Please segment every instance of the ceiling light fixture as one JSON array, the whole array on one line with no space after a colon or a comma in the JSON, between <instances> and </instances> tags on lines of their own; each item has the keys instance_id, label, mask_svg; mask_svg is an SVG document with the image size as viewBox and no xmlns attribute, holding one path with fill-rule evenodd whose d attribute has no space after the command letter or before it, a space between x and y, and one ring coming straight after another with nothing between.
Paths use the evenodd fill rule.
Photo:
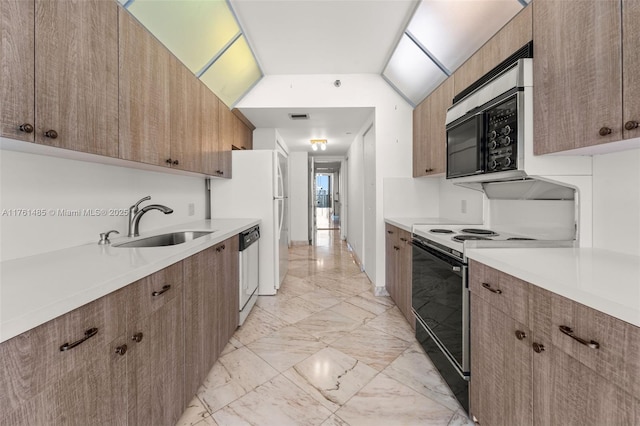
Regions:
<instances>
[{"instance_id":1,"label":"ceiling light fixture","mask_svg":"<svg viewBox=\"0 0 640 426\"><path fill-rule=\"evenodd\" d=\"M309 141L311 142L313 152L318 150L318 148L322 151L326 151L327 140L325 139L313 139Z\"/></svg>"}]
</instances>

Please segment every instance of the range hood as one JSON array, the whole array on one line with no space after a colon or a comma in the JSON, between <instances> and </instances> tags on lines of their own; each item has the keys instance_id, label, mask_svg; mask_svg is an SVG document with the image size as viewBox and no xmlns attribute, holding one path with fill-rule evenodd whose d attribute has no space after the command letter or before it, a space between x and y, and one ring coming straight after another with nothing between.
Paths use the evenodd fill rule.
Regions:
<instances>
[{"instance_id":1,"label":"range hood","mask_svg":"<svg viewBox=\"0 0 640 426\"><path fill-rule=\"evenodd\" d=\"M486 175L476 181L453 182L456 186L460 186L479 191L484 192L488 199L501 200L575 200L576 189L555 182L538 177L531 177L526 175L524 171L500 172L500 178L496 180L488 180Z\"/></svg>"}]
</instances>

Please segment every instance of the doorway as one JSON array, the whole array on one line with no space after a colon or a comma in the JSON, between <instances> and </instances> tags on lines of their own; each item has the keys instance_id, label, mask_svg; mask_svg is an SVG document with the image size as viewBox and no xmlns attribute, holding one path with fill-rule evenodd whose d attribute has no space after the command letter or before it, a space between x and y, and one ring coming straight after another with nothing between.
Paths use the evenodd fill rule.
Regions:
<instances>
[{"instance_id":1,"label":"doorway","mask_svg":"<svg viewBox=\"0 0 640 426\"><path fill-rule=\"evenodd\" d=\"M310 225L310 242L314 245L318 231L336 231L339 239L344 209L342 202L341 191L342 187L341 176L341 163L344 159L320 160L312 157L311 164L310 208L310 215L312 219Z\"/></svg>"},{"instance_id":2,"label":"doorway","mask_svg":"<svg viewBox=\"0 0 640 426\"><path fill-rule=\"evenodd\" d=\"M333 173L316 173L315 177L316 183L315 203L316 215L316 222L317 230L340 230L340 218L339 201L336 201L336 175Z\"/></svg>"}]
</instances>

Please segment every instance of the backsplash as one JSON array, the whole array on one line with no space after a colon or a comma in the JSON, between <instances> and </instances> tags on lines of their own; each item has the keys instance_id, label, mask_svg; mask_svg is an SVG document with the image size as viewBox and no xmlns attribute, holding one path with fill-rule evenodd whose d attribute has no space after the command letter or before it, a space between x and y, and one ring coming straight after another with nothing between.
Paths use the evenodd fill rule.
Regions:
<instances>
[{"instance_id":1,"label":"backsplash","mask_svg":"<svg viewBox=\"0 0 640 426\"><path fill-rule=\"evenodd\" d=\"M593 246L633 255L640 256L640 149L593 156Z\"/></svg>"},{"instance_id":2,"label":"backsplash","mask_svg":"<svg viewBox=\"0 0 640 426\"><path fill-rule=\"evenodd\" d=\"M153 203L166 205L175 211L168 216L156 211L149 212L142 219L140 225L141 234L167 226L205 219L205 184L203 178L180 176L19 152L0 150L0 261L9 260L84 244L97 243L100 233L116 228L121 235L112 235L112 240L127 234L127 208L144 196L149 195L153 198L142 205ZM190 217L188 203L194 203L194 214Z\"/></svg>"}]
</instances>

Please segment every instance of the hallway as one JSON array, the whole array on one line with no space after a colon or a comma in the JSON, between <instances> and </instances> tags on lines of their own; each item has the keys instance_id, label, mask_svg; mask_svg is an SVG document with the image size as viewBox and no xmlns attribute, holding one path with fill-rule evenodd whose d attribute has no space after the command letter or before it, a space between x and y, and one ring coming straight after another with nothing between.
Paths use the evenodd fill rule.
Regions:
<instances>
[{"instance_id":1,"label":"hallway","mask_svg":"<svg viewBox=\"0 0 640 426\"><path fill-rule=\"evenodd\" d=\"M339 240L339 231L318 231L317 246L300 246L290 249L289 272L277 296L261 296L243 327L238 329L177 425L264 425L273 426L296 425L386 425L471 425L439 375L414 339L413 331L389 297L374 297L369 280L354 263L345 243Z\"/></svg>"}]
</instances>

